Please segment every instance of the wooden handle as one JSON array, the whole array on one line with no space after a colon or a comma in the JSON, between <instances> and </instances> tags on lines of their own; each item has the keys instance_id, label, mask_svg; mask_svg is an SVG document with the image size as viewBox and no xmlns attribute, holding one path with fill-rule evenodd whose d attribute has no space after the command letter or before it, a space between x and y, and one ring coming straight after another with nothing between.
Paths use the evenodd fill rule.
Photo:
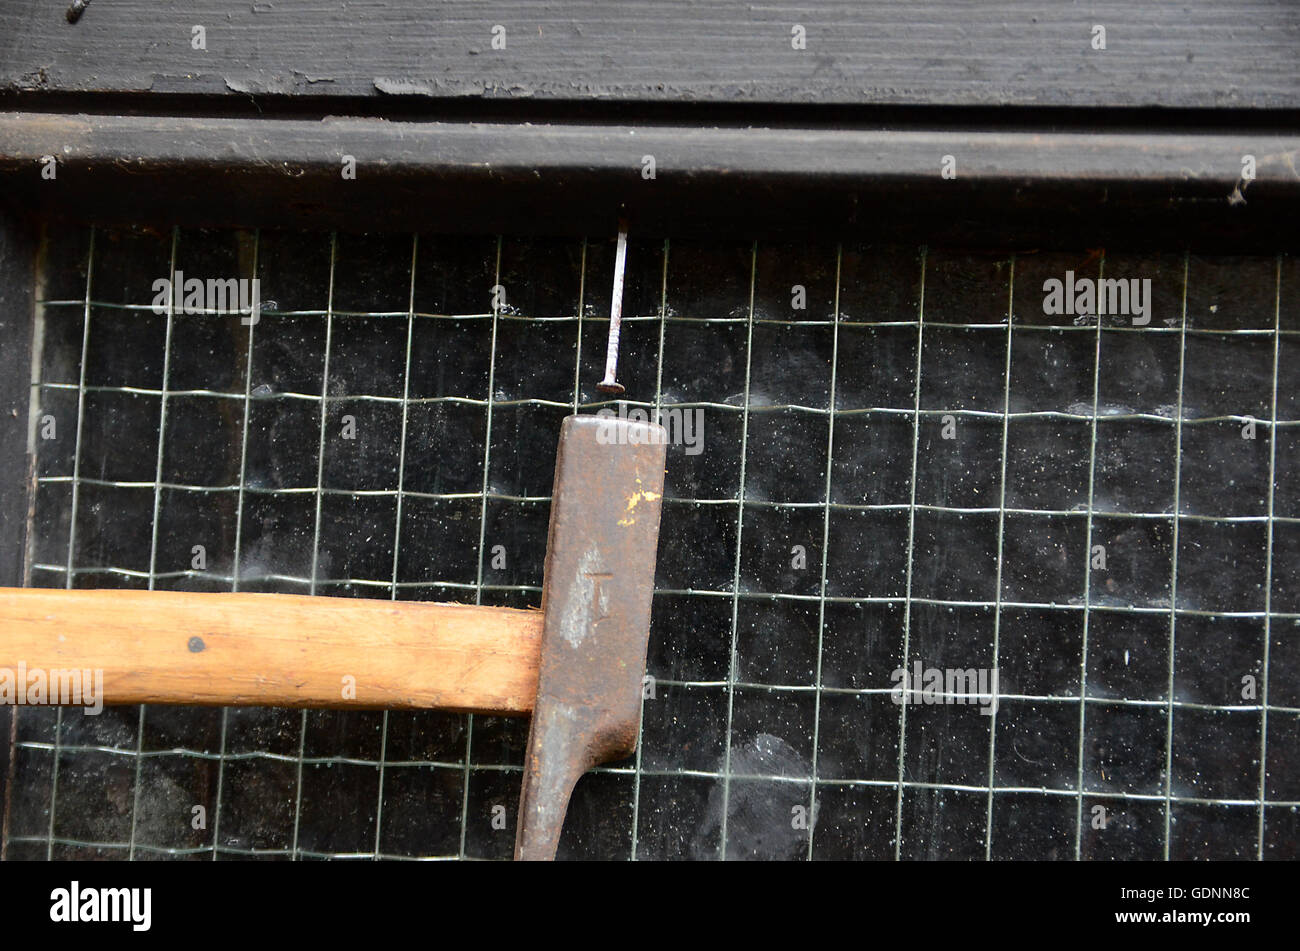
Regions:
<instances>
[{"instance_id":1,"label":"wooden handle","mask_svg":"<svg viewBox=\"0 0 1300 951\"><path fill-rule=\"evenodd\" d=\"M537 689L542 633L541 611L447 604L263 594L114 590L64 590L0 588L0 669L102 669L104 702L383 708L431 708L520 716L532 711Z\"/></svg>"}]
</instances>

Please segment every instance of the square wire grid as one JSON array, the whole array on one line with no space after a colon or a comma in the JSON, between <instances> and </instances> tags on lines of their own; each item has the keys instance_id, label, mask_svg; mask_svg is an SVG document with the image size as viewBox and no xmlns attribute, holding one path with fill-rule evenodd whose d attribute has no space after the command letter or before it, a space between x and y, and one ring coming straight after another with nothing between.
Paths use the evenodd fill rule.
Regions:
<instances>
[{"instance_id":1,"label":"square wire grid","mask_svg":"<svg viewBox=\"0 0 1300 951\"><path fill-rule=\"evenodd\" d=\"M621 375L633 407L702 409L705 451L670 450L641 745L635 756L583 779L570 810L562 857L1294 857L1300 780L1288 761L1300 734L1300 506L1290 478L1300 464L1300 408L1295 405L1300 273L1293 260L1075 254L991 255L829 246L728 246L632 242ZM539 601L555 434L564 414L597 410L613 242L177 231L169 232L54 233L46 244L34 441L39 466L33 585L278 591L522 605ZM507 857L511 850L526 721L430 713L150 708L20 711L6 849L8 857ZM1151 324L1042 315L1042 280L1065 273L1154 279ZM197 276L260 276L270 307L253 327L231 315L151 314L150 282L179 268ZM1000 669L998 708L893 704L891 671L923 666ZM350 415L358 438L339 437Z\"/></svg>"}]
</instances>

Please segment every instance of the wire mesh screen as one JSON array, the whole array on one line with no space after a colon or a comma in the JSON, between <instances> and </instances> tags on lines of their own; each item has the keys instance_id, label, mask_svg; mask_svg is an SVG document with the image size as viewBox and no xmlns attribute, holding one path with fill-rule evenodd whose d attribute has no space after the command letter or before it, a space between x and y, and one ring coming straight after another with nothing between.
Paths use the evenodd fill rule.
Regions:
<instances>
[{"instance_id":1,"label":"wire mesh screen","mask_svg":"<svg viewBox=\"0 0 1300 951\"><path fill-rule=\"evenodd\" d=\"M565 828L561 858L1296 858L1300 705L1300 269L1294 259L1088 252L996 254L856 246L633 242L630 246L620 375L631 407L702 410L702 440L670 446L640 746L634 758L596 770L579 784ZM613 241L93 229L52 231L45 245L33 440L38 462L31 583L39 586L264 591L532 606L539 601L554 455L561 418L611 405L600 395ZM511 853L527 721L454 714L149 707L19 710L6 854L13 858L503 858ZM153 307L156 279L172 274L260 279L262 316ZM1146 315L1050 314L1045 281L1150 280ZM932 670L989 674L977 692L927 689Z\"/></svg>"}]
</instances>

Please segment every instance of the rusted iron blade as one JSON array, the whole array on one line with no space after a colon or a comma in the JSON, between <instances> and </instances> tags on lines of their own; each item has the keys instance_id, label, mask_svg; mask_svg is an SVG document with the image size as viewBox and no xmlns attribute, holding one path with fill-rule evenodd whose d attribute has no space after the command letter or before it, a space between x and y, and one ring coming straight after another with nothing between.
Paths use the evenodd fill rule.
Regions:
<instances>
[{"instance_id":1,"label":"rusted iron blade","mask_svg":"<svg viewBox=\"0 0 1300 951\"><path fill-rule=\"evenodd\" d=\"M569 799L577 780L591 767L632 753L637 739L655 567L667 435L660 425L601 416L571 416L564 421L558 450L543 588L544 632L538 692L529 733L515 854L518 860L551 860L555 855Z\"/></svg>"}]
</instances>

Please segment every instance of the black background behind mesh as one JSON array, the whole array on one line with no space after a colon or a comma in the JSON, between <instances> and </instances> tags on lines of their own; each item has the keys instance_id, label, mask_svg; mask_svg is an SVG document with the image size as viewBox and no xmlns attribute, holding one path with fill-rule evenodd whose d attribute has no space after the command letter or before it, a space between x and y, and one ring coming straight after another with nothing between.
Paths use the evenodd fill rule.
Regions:
<instances>
[{"instance_id":1,"label":"black background behind mesh","mask_svg":"<svg viewBox=\"0 0 1300 951\"><path fill-rule=\"evenodd\" d=\"M587 858L1028 858L1295 857L1300 778L1292 756L1300 733L1300 363L1300 268L1292 258L1086 252L974 253L922 248L664 242L630 241L620 377L633 405L704 408L704 453L670 448L649 656L656 695L645 702L641 751L579 783L559 854ZM563 416L598 409L614 242L433 236L69 229L52 232L45 247L39 413L56 418L58 438L39 440L32 585L264 591L537 606L556 438ZM99 717L30 707L20 710L8 857L509 857L527 721L439 713L111 708ZM1042 281L1071 269L1079 276L1151 277L1155 298L1150 326L1042 314ZM153 315L152 282L175 268L195 277L259 276L268 309L250 333L236 315ZM919 659L927 666L998 666L1002 699L995 718L968 706L895 706L889 672ZM1087 552L1106 545L1108 569L1092 571ZM343 415L357 418L357 440L338 439ZM206 546L208 569L190 570L192 545ZM791 285L807 288L807 310L791 310ZM207 829L191 828L191 806L206 806ZM801 807L814 817L811 833L791 821ZM1257 699L1242 699L1244 676L1257 678ZM1092 828L1094 806L1107 808L1107 829ZM806 549L807 568L791 568L793 546ZM506 306L491 308L492 285L505 287ZM958 439L941 438L949 414Z\"/></svg>"}]
</instances>

